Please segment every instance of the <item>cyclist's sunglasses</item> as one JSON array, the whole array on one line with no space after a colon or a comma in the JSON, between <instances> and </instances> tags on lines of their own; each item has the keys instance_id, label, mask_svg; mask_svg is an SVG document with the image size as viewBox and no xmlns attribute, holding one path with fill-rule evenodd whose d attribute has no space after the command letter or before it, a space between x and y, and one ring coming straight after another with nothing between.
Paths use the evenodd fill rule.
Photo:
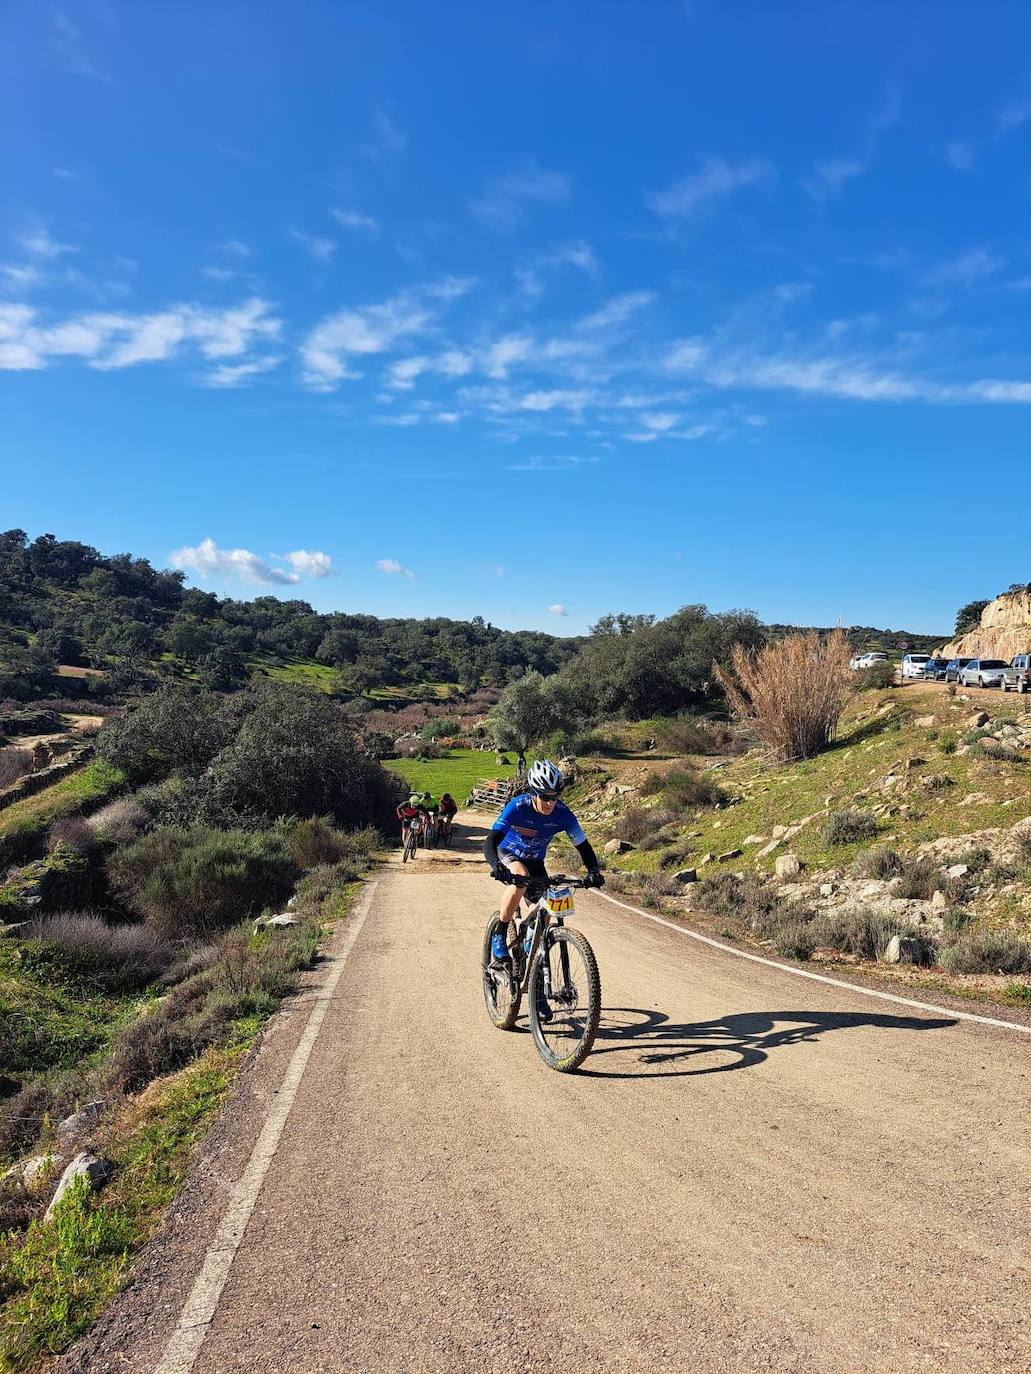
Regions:
<instances>
[{"instance_id":1,"label":"cyclist's sunglasses","mask_svg":"<svg viewBox=\"0 0 1031 1374\"><path fill-rule=\"evenodd\" d=\"M538 792L537 795L542 801L557 801L559 798L559 792Z\"/></svg>"}]
</instances>

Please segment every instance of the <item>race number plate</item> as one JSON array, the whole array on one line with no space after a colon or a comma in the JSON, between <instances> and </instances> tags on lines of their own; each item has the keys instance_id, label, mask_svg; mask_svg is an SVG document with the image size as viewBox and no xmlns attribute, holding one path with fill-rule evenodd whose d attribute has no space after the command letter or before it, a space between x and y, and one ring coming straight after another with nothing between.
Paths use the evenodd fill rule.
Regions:
<instances>
[{"instance_id":1,"label":"race number plate","mask_svg":"<svg viewBox=\"0 0 1031 1374\"><path fill-rule=\"evenodd\" d=\"M550 888L547 895L547 905L550 912L554 914L566 914L574 911L574 902L571 889L567 887Z\"/></svg>"}]
</instances>

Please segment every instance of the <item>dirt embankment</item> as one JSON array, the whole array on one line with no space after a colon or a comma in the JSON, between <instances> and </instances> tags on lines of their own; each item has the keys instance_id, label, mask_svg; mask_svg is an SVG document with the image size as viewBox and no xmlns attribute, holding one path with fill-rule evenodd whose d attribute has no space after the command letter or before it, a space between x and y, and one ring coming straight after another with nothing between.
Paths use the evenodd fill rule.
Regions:
<instances>
[{"instance_id":1,"label":"dirt embankment","mask_svg":"<svg viewBox=\"0 0 1031 1374\"><path fill-rule=\"evenodd\" d=\"M944 657L994 657L1008 661L1018 654L1031 652L1031 589L1001 595L987 605L982 613L979 626L936 650L936 655Z\"/></svg>"}]
</instances>

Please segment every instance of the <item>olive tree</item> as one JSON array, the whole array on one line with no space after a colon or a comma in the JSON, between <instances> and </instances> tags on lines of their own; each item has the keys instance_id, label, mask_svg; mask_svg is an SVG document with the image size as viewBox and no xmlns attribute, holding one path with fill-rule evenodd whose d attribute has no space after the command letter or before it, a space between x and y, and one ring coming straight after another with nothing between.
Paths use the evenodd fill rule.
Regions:
<instances>
[{"instance_id":1,"label":"olive tree","mask_svg":"<svg viewBox=\"0 0 1031 1374\"><path fill-rule=\"evenodd\" d=\"M556 676L545 678L534 670L509 684L488 717L496 746L503 750L508 749L517 752L520 771L525 770L526 752L533 745L541 741L554 730L568 726L572 723L573 713L569 688Z\"/></svg>"}]
</instances>

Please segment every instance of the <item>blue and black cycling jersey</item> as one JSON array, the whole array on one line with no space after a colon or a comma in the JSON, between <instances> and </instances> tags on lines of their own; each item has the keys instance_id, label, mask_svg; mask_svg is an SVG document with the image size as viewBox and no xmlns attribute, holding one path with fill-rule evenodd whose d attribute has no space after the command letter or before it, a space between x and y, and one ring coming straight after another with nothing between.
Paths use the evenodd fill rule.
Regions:
<instances>
[{"instance_id":1,"label":"blue and black cycling jersey","mask_svg":"<svg viewBox=\"0 0 1031 1374\"><path fill-rule=\"evenodd\" d=\"M587 835L583 833L583 827L563 801L558 801L550 817L533 808L533 794L526 791L519 797L514 797L506 804L488 835L484 850L490 860L492 851L510 859L544 859L547 849L557 834L566 834L578 850L587 843Z\"/></svg>"}]
</instances>

